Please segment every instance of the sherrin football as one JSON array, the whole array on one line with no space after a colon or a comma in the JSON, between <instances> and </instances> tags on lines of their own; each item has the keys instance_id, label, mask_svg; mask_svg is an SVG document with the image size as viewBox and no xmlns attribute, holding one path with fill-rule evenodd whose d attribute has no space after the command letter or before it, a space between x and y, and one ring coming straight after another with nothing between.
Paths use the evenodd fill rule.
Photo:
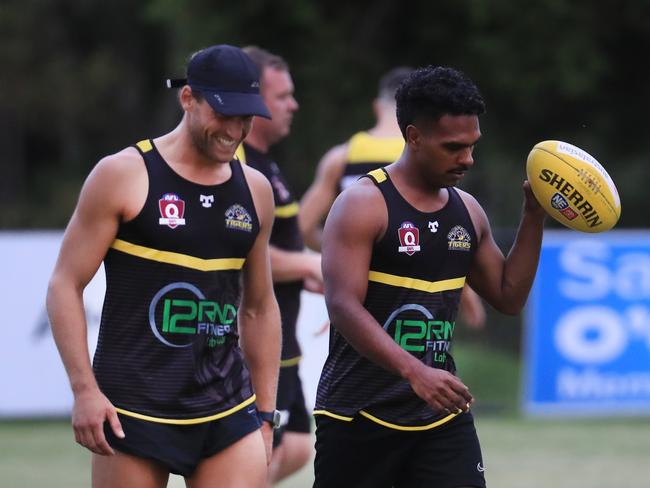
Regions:
<instances>
[{"instance_id":1,"label":"sherrin football","mask_svg":"<svg viewBox=\"0 0 650 488\"><path fill-rule=\"evenodd\" d=\"M575 146L561 141L548 140L540 142L533 147L527 159L526 171L534 196L551 217L569 228L583 232L596 233L610 230L617 222L621 213L620 199L613 181L602 165L588 153Z\"/></svg>"}]
</instances>

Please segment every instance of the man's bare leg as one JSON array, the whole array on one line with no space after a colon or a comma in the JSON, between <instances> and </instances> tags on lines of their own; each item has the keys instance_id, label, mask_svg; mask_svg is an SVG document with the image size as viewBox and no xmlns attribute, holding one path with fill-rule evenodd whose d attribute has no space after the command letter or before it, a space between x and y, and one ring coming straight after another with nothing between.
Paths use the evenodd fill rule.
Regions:
<instances>
[{"instance_id":1,"label":"man's bare leg","mask_svg":"<svg viewBox=\"0 0 650 488\"><path fill-rule=\"evenodd\" d=\"M234 444L201 462L192 476L186 479L187 488L214 488L218 487L229 488L264 488L267 476L266 452L260 429L256 430L241 439Z\"/></svg>"},{"instance_id":2,"label":"man's bare leg","mask_svg":"<svg viewBox=\"0 0 650 488\"><path fill-rule=\"evenodd\" d=\"M154 461L116 451L115 455L105 456L93 454L92 459L92 488L165 488L168 482L169 472L165 467Z\"/></svg>"},{"instance_id":3,"label":"man's bare leg","mask_svg":"<svg viewBox=\"0 0 650 488\"><path fill-rule=\"evenodd\" d=\"M302 468L311 459L314 449L314 440L311 435L307 433L293 432L286 431L283 435L281 444L274 450L271 464L269 467L269 476L271 483L275 483L293 474Z\"/></svg>"}]
</instances>

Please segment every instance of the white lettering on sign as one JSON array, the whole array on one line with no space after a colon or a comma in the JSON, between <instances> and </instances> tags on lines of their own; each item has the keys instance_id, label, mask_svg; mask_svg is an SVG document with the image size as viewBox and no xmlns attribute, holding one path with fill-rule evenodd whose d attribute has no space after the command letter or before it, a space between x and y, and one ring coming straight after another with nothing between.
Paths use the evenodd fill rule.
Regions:
<instances>
[{"instance_id":1,"label":"white lettering on sign","mask_svg":"<svg viewBox=\"0 0 650 488\"><path fill-rule=\"evenodd\" d=\"M557 323L555 330L555 343L558 350L565 358L571 361L584 364L595 364L608 362L619 356L625 348L627 343L627 334L625 328L616 312L610 308L599 306L573 308L562 316Z\"/></svg>"},{"instance_id":2,"label":"white lettering on sign","mask_svg":"<svg viewBox=\"0 0 650 488\"><path fill-rule=\"evenodd\" d=\"M564 368L559 371L556 384L556 390L559 398L565 400L609 400L625 398L647 398L650 394L650 372L646 371L614 373L606 373L591 369L579 370L571 368Z\"/></svg>"},{"instance_id":3,"label":"white lettering on sign","mask_svg":"<svg viewBox=\"0 0 650 488\"><path fill-rule=\"evenodd\" d=\"M623 300L639 300L650 299L650 253L632 252L620 255L616 259L612 259L612 252L606 243L590 240L570 243L563 249L559 257L560 266L567 276L559 280L559 291L567 298L578 301L590 301L602 299L611 294L615 294Z\"/></svg>"},{"instance_id":4,"label":"white lettering on sign","mask_svg":"<svg viewBox=\"0 0 650 488\"><path fill-rule=\"evenodd\" d=\"M650 308L643 305L637 305L631 306L624 310L617 310L610 307L594 305L595 306L584 306L571 309L559 317L555 327L554 340L557 350L564 358L575 363L590 365L607 363L615 360L623 354L630 341L635 340L643 341L650 352Z\"/></svg>"}]
</instances>

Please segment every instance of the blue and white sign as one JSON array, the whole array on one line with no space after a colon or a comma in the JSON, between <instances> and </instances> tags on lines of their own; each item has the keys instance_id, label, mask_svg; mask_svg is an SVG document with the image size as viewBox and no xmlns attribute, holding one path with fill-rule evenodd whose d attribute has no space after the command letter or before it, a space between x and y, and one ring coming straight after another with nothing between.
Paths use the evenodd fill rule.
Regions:
<instances>
[{"instance_id":1,"label":"blue and white sign","mask_svg":"<svg viewBox=\"0 0 650 488\"><path fill-rule=\"evenodd\" d=\"M557 231L545 233L539 268L527 309L524 405L527 412L533 414L610 415L650 414L650 232L618 231L591 235L568 231Z\"/></svg>"}]
</instances>

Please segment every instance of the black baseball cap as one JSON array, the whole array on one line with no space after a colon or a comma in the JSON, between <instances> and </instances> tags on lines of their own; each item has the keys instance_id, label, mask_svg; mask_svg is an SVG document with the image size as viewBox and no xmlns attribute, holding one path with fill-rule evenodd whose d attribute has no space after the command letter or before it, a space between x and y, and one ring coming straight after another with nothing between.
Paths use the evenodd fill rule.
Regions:
<instances>
[{"instance_id":1,"label":"black baseball cap","mask_svg":"<svg viewBox=\"0 0 650 488\"><path fill-rule=\"evenodd\" d=\"M259 92L259 73L253 61L240 49L230 45L222 44L209 47L199 51L192 56L187 67L187 78L181 79L167 79L167 88L179 88L187 84L195 91L201 93L211 107L218 113L229 116L241 116L255 115L271 119L271 115Z\"/></svg>"}]
</instances>

